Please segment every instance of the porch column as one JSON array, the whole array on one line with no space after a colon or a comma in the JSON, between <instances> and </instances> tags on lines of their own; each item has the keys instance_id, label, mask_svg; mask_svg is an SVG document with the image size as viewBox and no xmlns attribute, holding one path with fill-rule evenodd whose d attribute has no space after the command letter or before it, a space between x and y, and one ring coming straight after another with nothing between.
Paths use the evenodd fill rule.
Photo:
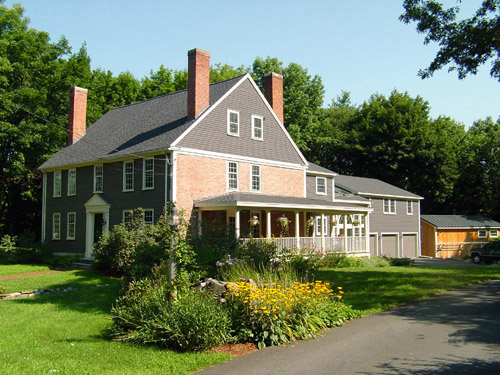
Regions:
<instances>
[{"instance_id":1,"label":"porch column","mask_svg":"<svg viewBox=\"0 0 500 375\"><path fill-rule=\"evenodd\" d=\"M238 209L236 209L235 214L235 232L236 238L239 238L240 236L240 210Z\"/></svg>"},{"instance_id":2,"label":"porch column","mask_svg":"<svg viewBox=\"0 0 500 375\"><path fill-rule=\"evenodd\" d=\"M86 215L86 237L85 256L86 258L90 258L92 254L93 236L94 231L93 218L93 214L87 212Z\"/></svg>"},{"instance_id":3,"label":"porch column","mask_svg":"<svg viewBox=\"0 0 500 375\"><path fill-rule=\"evenodd\" d=\"M323 212L321 215L321 227L320 225L321 231L321 246L322 252L326 252L325 235L325 231L326 227L324 222L325 216Z\"/></svg>"},{"instance_id":4,"label":"porch column","mask_svg":"<svg viewBox=\"0 0 500 375\"><path fill-rule=\"evenodd\" d=\"M347 216L345 213L343 216L344 238L344 252L346 252L348 251L347 246Z\"/></svg>"},{"instance_id":5,"label":"porch column","mask_svg":"<svg viewBox=\"0 0 500 375\"><path fill-rule=\"evenodd\" d=\"M369 223L369 214L364 214L364 224L365 232L366 250L369 254L370 252L370 242Z\"/></svg>"},{"instance_id":6,"label":"porch column","mask_svg":"<svg viewBox=\"0 0 500 375\"><path fill-rule=\"evenodd\" d=\"M296 245L297 249L300 249L300 212L296 211L298 212L295 212L295 229Z\"/></svg>"},{"instance_id":7,"label":"porch column","mask_svg":"<svg viewBox=\"0 0 500 375\"><path fill-rule=\"evenodd\" d=\"M266 238L271 238L271 212L272 211L268 210L266 212Z\"/></svg>"}]
</instances>

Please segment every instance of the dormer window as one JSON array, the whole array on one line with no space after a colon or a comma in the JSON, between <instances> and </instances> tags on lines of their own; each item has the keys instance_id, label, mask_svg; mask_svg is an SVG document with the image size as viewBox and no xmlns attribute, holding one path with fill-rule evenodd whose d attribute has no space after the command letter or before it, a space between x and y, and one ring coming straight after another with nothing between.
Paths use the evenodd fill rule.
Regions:
<instances>
[{"instance_id":1,"label":"dormer window","mask_svg":"<svg viewBox=\"0 0 500 375\"><path fill-rule=\"evenodd\" d=\"M227 119L227 131L228 135L239 136L239 112L232 110L228 110Z\"/></svg>"},{"instance_id":2,"label":"dormer window","mask_svg":"<svg viewBox=\"0 0 500 375\"><path fill-rule=\"evenodd\" d=\"M321 195L326 195L327 193L327 187L326 178L324 177L316 177L316 194Z\"/></svg>"},{"instance_id":3,"label":"dormer window","mask_svg":"<svg viewBox=\"0 0 500 375\"><path fill-rule=\"evenodd\" d=\"M257 140L263 140L263 117L255 115L252 115L252 139Z\"/></svg>"}]
</instances>

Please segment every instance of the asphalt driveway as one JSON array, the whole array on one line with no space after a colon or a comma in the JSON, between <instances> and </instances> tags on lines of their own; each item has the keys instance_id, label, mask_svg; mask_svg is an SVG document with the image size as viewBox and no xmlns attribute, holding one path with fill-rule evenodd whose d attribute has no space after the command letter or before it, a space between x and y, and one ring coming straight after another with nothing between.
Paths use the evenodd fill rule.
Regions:
<instances>
[{"instance_id":1,"label":"asphalt driveway","mask_svg":"<svg viewBox=\"0 0 500 375\"><path fill-rule=\"evenodd\" d=\"M250 375L279 374L332 374L336 375L349 374L500 374L500 280L488 282L457 291L448 292L423 300L350 322L341 327L331 329L322 337L316 340L298 342L288 347L271 347L236 359L221 365L206 369L198 373L206 375L213 374L221 375L240 374Z\"/></svg>"}]
</instances>

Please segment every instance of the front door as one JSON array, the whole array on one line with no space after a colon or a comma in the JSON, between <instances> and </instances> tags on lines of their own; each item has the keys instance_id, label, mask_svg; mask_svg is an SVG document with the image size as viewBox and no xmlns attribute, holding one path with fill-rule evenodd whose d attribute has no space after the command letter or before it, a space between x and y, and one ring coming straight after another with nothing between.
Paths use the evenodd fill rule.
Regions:
<instances>
[{"instance_id":1,"label":"front door","mask_svg":"<svg viewBox=\"0 0 500 375\"><path fill-rule=\"evenodd\" d=\"M104 220L104 214L102 213L95 213L94 216L94 229L93 244L97 243L99 240L103 232Z\"/></svg>"}]
</instances>

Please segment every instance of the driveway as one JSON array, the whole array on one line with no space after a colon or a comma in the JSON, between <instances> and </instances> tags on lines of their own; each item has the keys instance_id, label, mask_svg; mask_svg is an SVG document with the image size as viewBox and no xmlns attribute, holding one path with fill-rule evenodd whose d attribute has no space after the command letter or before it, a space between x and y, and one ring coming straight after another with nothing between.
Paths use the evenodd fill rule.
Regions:
<instances>
[{"instance_id":1,"label":"driveway","mask_svg":"<svg viewBox=\"0 0 500 375\"><path fill-rule=\"evenodd\" d=\"M500 374L500 280L488 282L457 291L448 292L423 300L350 322L341 327L331 329L322 337L316 340L298 342L288 347L271 347L236 359L221 365L203 370L199 374L235 375L294 374L334 375L351 374Z\"/></svg>"}]
</instances>

